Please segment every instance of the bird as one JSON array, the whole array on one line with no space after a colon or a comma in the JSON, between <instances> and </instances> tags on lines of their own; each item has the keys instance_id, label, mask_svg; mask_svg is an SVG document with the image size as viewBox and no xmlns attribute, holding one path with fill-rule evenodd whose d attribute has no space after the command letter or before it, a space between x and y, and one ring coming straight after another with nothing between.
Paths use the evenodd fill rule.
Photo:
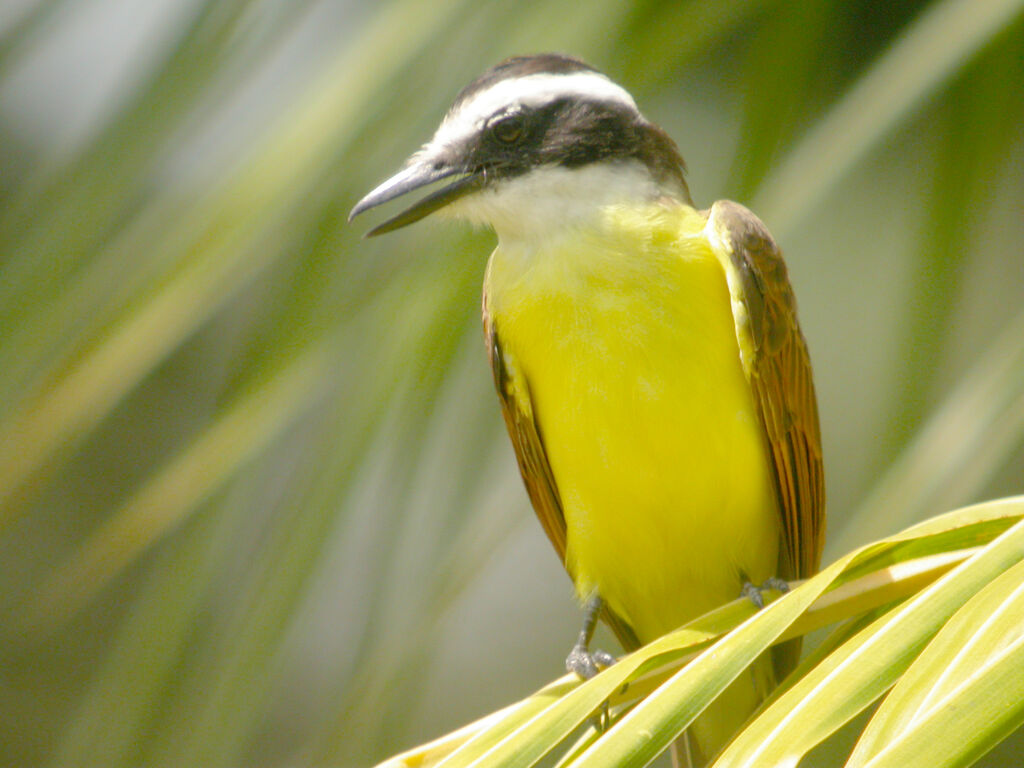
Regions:
<instances>
[{"instance_id":1,"label":"bird","mask_svg":"<svg viewBox=\"0 0 1024 768\"><path fill-rule=\"evenodd\" d=\"M498 240L486 267L483 290L483 322L486 347L504 419L532 507L570 577L583 611L583 626L565 665L585 679L615 660L609 653L589 648L596 621L605 620L628 652L743 594L760 604L762 589L812 575L819 566L824 537L824 476L818 413L807 344L798 323L795 300L781 252L764 224L740 203L720 199L701 211L692 204L682 155L668 134L642 114L630 93L599 70L570 55L546 53L508 58L482 74L460 91L431 139L396 173L356 203L349 218L430 186L423 196L366 233L368 237L392 231L434 214L492 228ZM696 719L676 746L675 760L697 767L711 760L794 664L800 648L791 643L763 656Z\"/></svg>"}]
</instances>

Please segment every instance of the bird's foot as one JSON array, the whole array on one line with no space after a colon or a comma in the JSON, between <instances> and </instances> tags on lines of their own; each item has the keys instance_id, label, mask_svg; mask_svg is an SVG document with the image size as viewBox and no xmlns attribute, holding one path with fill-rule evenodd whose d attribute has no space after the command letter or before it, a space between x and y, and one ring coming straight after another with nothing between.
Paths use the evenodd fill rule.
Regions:
<instances>
[{"instance_id":1,"label":"bird's foot","mask_svg":"<svg viewBox=\"0 0 1024 768\"><path fill-rule=\"evenodd\" d=\"M741 595L747 598L759 609L764 607L764 597L762 592L768 590L776 590L783 594L789 591L790 587L788 583L784 580L776 577L771 577L758 586L750 582L745 582L742 587L741 591Z\"/></svg>"},{"instance_id":2,"label":"bird's foot","mask_svg":"<svg viewBox=\"0 0 1024 768\"><path fill-rule=\"evenodd\" d=\"M589 651L586 646L578 644L572 648L566 659L565 665L567 670L584 680L588 680L598 674L600 670L610 666L615 662L615 658L611 654L601 650Z\"/></svg>"},{"instance_id":3,"label":"bird's foot","mask_svg":"<svg viewBox=\"0 0 1024 768\"><path fill-rule=\"evenodd\" d=\"M610 666L615 662L615 658L610 654L601 650L589 651L585 645L575 645L566 659L566 670L573 673L585 681L591 679L602 670ZM611 720L609 704L606 699L601 705L600 710L591 719L591 723L595 730L602 733L610 726Z\"/></svg>"}]
</instances>

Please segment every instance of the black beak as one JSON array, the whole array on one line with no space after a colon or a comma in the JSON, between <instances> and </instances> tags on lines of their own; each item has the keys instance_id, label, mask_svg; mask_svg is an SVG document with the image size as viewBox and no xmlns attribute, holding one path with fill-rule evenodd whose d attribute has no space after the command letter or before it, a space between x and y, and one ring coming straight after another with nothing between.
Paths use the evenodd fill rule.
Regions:
<instances>
[{"instance_id":1,"label":"black beak","mask_svg":"<svg viewBox=\"0 0 1024 768\"><path fill-rule=\"evenodd\" d=\"M455 177L454 181L436 190L404 210L368 231L364 237L370 237L395 230L415 222L461 197L483 187L485 177L483 171L467 173L450 167L435 168L431 163L421 164L417 163L409 166L378 186L355 205L349 216L349 221L361 213L440 180Z\"/></svg>"}]
</instances>

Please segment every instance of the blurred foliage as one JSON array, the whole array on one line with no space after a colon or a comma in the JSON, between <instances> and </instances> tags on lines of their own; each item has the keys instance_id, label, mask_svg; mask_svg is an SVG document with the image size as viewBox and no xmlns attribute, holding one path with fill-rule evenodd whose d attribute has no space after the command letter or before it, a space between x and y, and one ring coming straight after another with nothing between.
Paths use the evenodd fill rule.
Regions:
<instances>
[{"instance_id":1,"label":"blurred foliage","mask_svg":"<svg viewBox=\"0 0 1024 768\"><path fill-rule=\"evenodd\" d=\"M429 136L455 91L507 54L555 49L583 56L634 92L644 111L679 140L699 202L730 196L753 205L786 249L815 363L825 436L832 554L960 503L1020 489L1024 427L1024 216L1023 3L1009 0L622 2L415 0L376 3L264 0L165 2L23 0L0 13L0 727L0 764L12 766L360 765L463 722L462 703L483 696L496 705L517 698L556 670L575 621L567 580L527 596L523 570L558 569L530 517L498 416L479 339L478 290L491 236L427 223L370 243L344 221L351 204ZM473 643L525 599L536 601L499 648ZM453 664L451 645L461 637L459 688L431 679ZM527 534L538 566L510 568Z\"/></svg>"}]
</instances>

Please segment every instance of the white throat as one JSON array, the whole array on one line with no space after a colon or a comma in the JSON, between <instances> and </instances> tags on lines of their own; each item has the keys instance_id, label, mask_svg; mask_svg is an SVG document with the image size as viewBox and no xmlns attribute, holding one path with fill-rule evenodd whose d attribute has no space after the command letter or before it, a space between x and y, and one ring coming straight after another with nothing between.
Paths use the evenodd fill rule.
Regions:
<instances>
[{"instance_id":1,"label":"white throat","mask_svg":"<svg viewBox=\"0 0 1024 768\"><path fill-rule=\"evenodd\" d=\"M507 180L457 201L441 212L446 215L493 227L503 245L518 242L537 243L560 237L573 229L594 223L603 209L610 206L651 201L663 196L679 197L681 191L666 188L658 184L644 165L637 161L610 161L590 164L572 169L561 166L548 166L537 168L519 177Z\"/></svg>"}]
</instances>

